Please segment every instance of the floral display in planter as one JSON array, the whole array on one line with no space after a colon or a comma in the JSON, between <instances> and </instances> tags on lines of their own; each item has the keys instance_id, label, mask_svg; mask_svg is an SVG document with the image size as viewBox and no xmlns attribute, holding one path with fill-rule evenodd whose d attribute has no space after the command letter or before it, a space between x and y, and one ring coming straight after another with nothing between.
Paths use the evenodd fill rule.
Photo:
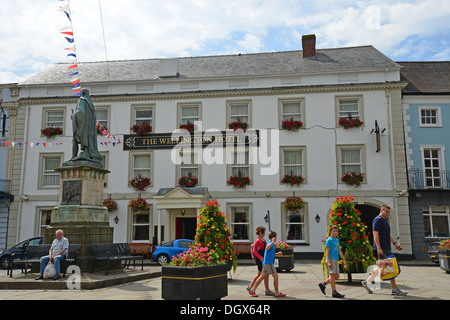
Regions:
<instances>
[{"instance_id":1,"label":"floral display in planter","mask_svg":"<svg viewBox=\"0 0 450 320\"><path fill-rule=\"evenodd\" d=\"M293 196L289 196L291 197L287 197L283 203L283 206L285 210L290 211L297 212L302 208L305 206L304 201L301 197Z\"/></svg>"},{"instance_id":2,"label":"floral display in planter","mask_svg":"<svg viewBox=\"0 0 450 320\"><path fill-rule=\"evenodd\" d=\"M225 263L222 261L221 263L218 253L213 250L207 247L202 247L194 245L189 248L189 250L182 253L175 257L170 261L169 265L173 266L188 267L194 267L215 265Z\"/></svg>"},{"instance_id":3,"label":"floral display in planter","mask_svg":"<svg viewBox=\"0 0 450 320\"><path fill-rule=\"evenodd\" d=\"M293 246L290 245L283 241L277 241L275 244L276 251L277 250L284 250L293 249Z\"/></svg>"},{"instance_id":4,"label":"floral display in planter","mask_svg":"<svg viewBox=\"0 0 450 320\"><path fill-rule=\"evenodd\" d=\"M180 124L179 129L184 129L188 131L188 132L192 134L196 129L197 131L197 126L193 123L188 122L185 124Z\"/></svg>"},{"instance_id":5,"label":"floral display in planter","mask_svg":"<svg viewBox=\"0 0 450 320\"><path fill-rule=\"evenodd\" d=\"M242 175L240 171L238 171L238 175L232 176L231 175L227 182L228 185L232 185L234 189L245 189L247 185L249 185L251 182L250 178Z\"/></svg>"},{"instance_id":6,"label":"floral display in planter","mask_svg":"<svg viewBox=\"0 0 450 320\"><path fill-rule=\"evenodd\" d=\"M146 123L145 123L138 125L139 124L132 125L134 126L130 129L139 136L144 136L149 135L152 131L152 126L151 126Z\"/></svg>"},{"instance_id":7,"label":"floral display in planter","mask_svg":"<svg viewBox=\"0 0 450 320\"><path fill-rule=\"evenodd\" d=\"M128 184L132 186L136 191L145 191L145 189L149 186L151 182L149 178L145 177L143 177L140 175L137 176L128 182Z\"/></svg>"},{"instance_id":8,"label":"floral display in planter","mask_svg":"<svg viewBox=\"0 0 450 320\"><path fill-rule=\"evenodd\" d=\"M227 225L227 219L228 215L221 211L219 207L219 203L216 201L209 201L201 211L198 217L198 223L195 238L195 245L200 246L207 247L217 253L221 262L226 263L235 271L237 267L237 254L231 239L231 232Z\"/></svg>"},{"instance_id":9,"label":"floral display in planter","mask_svg":"<svg viewBox=\"0 0 450 320\"><path fill-rule=\"evenodd\" d=\"M63 131L61 127L48 127L46 128L41 130L41 133L48 138L52 138L57 135L62 135L63 133Z\"/></svg>"},{"instance_id":10,"label":"floral display in planter","mask_svg":"<svg viewBox=\"0 0 450 320\"><path fill-rule=\"evenodd\" d=\"M439 255L439 262L440 268L446 271L446 273L450 274L450 239L440 240L440 245L437 247Z\"/></svg>"},{"instance_id":11,"label":"floral display in planter","mask_svg":"<svg viewBox=\"0 0 450 320\"><path fill-rule=\"evenodd\" d=\"M363 123L358 117L354 118L351 117L347 118L341 118L339 121L339 125L340 125L346 129L353 128L357 128L364 124Z\"/></svg>"},{"instance_id":12,"label":"floral display in planter","mask_svg":"<svg viewBox=\"0 0 450 320\"><path fill-rule=\"evenodd\" d=\"M303 177L300 175L286 174L281 181L282 184L289 184L290 186L294 186L294 185L298 186L302 183L304 182L304 177Z\"/></svg>"},{"instance_id":13,"label":"floral display in planter","mask_svg":"<svg viewBox=\"0 0 450 320\"><path fill-rule=\"evenodd\" d=\"M276 252L281 252L281 255L275 256L278 261L278 265L276 268L279 272L283 270L285 271L289 271L293 269L295 265L294 256L294 250L293 246L290 245L285 242L281 241L276 241L275 246Z\"/></svg>"},{"instance_id":14,"label":"floral display in planter","mask_svg":"<svg viewBox=\"0 0 450 320\"><path fill-rule=\"evenodd\" d=\"M359 186L364 180L364 173L351 173L347 172L342 176L341 181L348 185L352 185Z\"/></svg>"},{"instance_id":15,"label":"floral display in planter","mask_svg":"<svg viewBox=\"0 0 450 320\"><path fill-rule=\"evenodd\" d=\"M137 198L139 199L134 199L130 200L128 206L134 211L146 210L148 208L148 204L146 200L141 198Z\"/></svg>"},{"instance_id":16,"label":"floral display in planter","mask_svg":"<svg viewBox=\"0 0 450 320\"><path fill-rule=\"evenodd\" d=\"M244 132L248 127L249 126L247 122L241 122L238 118L238 120L232 122L228 124L228 127L229 129L233 129L235 131L239 129L242 129Z\"/></svg>"},{"instance_id":17,"label":"floral display in planter","mask_svg":"<svg viewBox=\"0 0 450 320\"><path fill-rule=\"evenodd\" d=\"M349 283L351 280L351 273L365 273L368 267L375 264L376 260L373 254L373 248L370 243L367 228L360 218L361 213L355 207L354 197L348 196L343 197L336 197L331 208L331 212L329 218L329 225L336 225L338 228L338 238L347 263L347 268L342 271L349 273ZM327 277L324 273L328 273L328 269L326 265L326 253L325 240L323 240L324 244L324 255L322 259L322 266L325 279ZM327 239L330 235L330 228L327 228ZM339 263L342 264L342 259L340 258Z\"/></svg>"},{"instance_id":18,"label":"floral display in planter","mask_svg":"<svg viewBox=\"0 0 450 320\"><path fill-rule=\"evenodd\" d=\"M199 180L190 173L187 174L189 175L181 177L178 181L178 185L180 186L189 188L190 187L194 187L197 185L198 181Z\"/></svg>"},{"instance_id":19,"label":"floral display in planter","mask_svg":"<svg viewBox=\"0 0 450 320\"><path fill-rule=\"evenodd\" d=\"M289 131L299 131L299 130L303 125L304 124L300 121L297 121L292 118L291 119L282 121L282 129L285 129Z\"/></svg>"},{"instance_id":20,"label":"floral display in planter","mask_svg":"<svg viewBox=\"0 0 450 320\"><path fill-rule=\"evenodd\" d=\"M117 210L118 208L117 202L113 200L110 198L103 200L103 206L107 208L109 212Z\"/></svg>"}]
</instances>

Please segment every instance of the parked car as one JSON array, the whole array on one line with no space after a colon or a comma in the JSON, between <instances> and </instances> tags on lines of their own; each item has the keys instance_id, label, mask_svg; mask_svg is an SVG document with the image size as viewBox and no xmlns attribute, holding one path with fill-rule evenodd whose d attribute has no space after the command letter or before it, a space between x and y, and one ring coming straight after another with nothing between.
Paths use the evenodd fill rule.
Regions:
<instances>
[{"instance_id":1,"label":"parked car","mask_svg":"<svg viewBox=\"0 0 450 320\"><path fill-rule=\"evenodd\" d=\"M438 264L439 262L439 255L437 247L441 244L440 243L439 241L435 242L429 242L428 245L428 258L433 262Z\"/></svg>"},{"instance_id":2,"label":"parked car","mask_svg":"<svg viewBox=\"0 0 450 320\"><path fill-rule=\"evenodd\" d=\"M194 240L184 239L179 239L177 240L171 241L164 243L160 246L155 246L152 256L153 261L156 261L160 265L170 262L173 256L176 256L184 251L188 251L190 247Z\"/></svg>"},{"instance_id":3,"label":"parked car","mask_svg":"<svg viewBox=\"0 0 450 320\"><path fill-rule=\"evenodd\" d=\"M44 244L44 237L42 236L40 237L35 237L24 240L19 243L8 249L6 249L0 252L0 265L2 269L6 269L8 268L9 262L13 254L24 254L26 249L29 244L33 245ZM15 256L20 258L20 255Z\"/></svg>"}]
</instances>

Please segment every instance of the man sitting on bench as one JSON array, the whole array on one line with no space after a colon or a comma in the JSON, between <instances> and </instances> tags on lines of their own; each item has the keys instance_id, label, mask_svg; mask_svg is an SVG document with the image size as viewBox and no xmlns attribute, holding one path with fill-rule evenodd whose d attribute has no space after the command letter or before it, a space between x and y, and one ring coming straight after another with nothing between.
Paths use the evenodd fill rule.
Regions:
<instances>
[{"instance_id":1,"label":"man sitting on bench","mask_svg":"<svg viewBox=\"0 0 450 320\"><path fill-rule=\"evenodd\" d=\"M63 230L56 230L56 238L53 242L49 251L49 255L41 257L40 262L40 275L35 279L38 280L43 279L44 271L49 261L54 262L55 266L56 273L52 280L56 280L60 278L60 262L65 259L68 252L69 244L69 240L63 236Z\"/></svg>"}]
</instances>

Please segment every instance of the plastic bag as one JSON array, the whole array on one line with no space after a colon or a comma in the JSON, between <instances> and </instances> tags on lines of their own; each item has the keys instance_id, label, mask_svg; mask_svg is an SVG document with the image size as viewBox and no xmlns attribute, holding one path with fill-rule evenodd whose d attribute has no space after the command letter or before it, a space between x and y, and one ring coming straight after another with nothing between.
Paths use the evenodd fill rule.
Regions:
<instances>
[{"instance_id":1,"label":"plastic bag","mask_svg":"<svg viewBox=\"0 0 450 320\"><path fill-rule=\"evenodd\" d=\"M56 272L55 265L51 262L49 262L46 267L44 271L43 277L46 278L51 278L55 276Z\"/></svg>"},{"instance_id":2,"label":"plastic bag","mask_svg":"<svg viewBox=\"0 0 450 320\"><path fill-rule=\"evenodd\" d=\"M400 268L397 261L396 257L392 254L383 259L377 261L377 264L380 269L380 279L383 280L390 280L396 278L400 273Z\"/></svg>"}]
</instances>

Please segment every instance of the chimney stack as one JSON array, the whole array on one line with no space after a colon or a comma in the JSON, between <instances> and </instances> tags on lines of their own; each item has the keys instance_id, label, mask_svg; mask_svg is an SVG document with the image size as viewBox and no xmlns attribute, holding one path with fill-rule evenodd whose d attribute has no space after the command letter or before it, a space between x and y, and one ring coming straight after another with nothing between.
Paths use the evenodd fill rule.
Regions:
<instances>
[{"instance_id":1,"label":"chimney stack","mask_svg":"<svg viewBox=\"0 0 450 320\"><path fill-rule=\"evenodd\" d=\"M314 58L316 54L316 37L313 33L312 35L306 35L302 36L302 42L303 54L303 58Z\"/></svg>"}]
</instances>

